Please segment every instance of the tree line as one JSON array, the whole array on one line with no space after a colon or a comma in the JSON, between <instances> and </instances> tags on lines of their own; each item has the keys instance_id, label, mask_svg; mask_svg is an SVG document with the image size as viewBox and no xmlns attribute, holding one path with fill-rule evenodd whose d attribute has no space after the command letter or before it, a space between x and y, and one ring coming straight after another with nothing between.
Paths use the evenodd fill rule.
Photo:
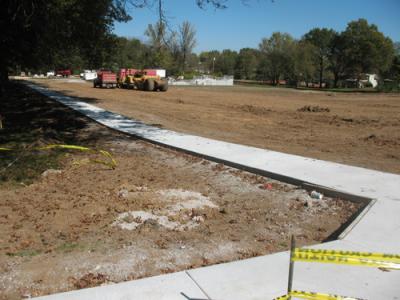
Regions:
<instances>
[{"instance_id":1,"label":"tree line","mask_svg":"<svg viewBox=\"0 0 400 300\"><path fill-rule=\"evenodd\" d=\"M304 34L300 39L296 39L287 33L275 32L270 36L262 39L258 48L243 48L238 51L234 51L229 49L206 51L197 54L192 52L197 44L195 27L190 22L186 21L179 25L176 31L168 29L165 23L149 24L145 32L146 40L142 41L138 39L121 37L114 35L109 36L100 49L104 54L97 57L100 61L90 58L86 60L76 52L54 61L53 64L78 70L86 68L103 68L115 70L128 67L141 68L159 67L167 69L170 76L183 76L190 79L193 75L208 74L217 76L232 75L236 79L266 81L276 86L283 81L291 85L302 83L307 85L339 87L341 81L348 78L359 79L362 74L367 73L377 74L382 78L392 79L396 81L400 81L400 50L399 43L395 43L378 30L377 25L369 24L364 18L349 23L343 32L337 32L331 29L323 28L315 28Z\"/></svg>"},{"instance_id":2,"label":"tree line","mask_svg":"<svg viewBox=\"0 0 400 300\"><path fill-rule=\"evenodd\" d=\"M136 39L117 38L123 45L123 51L119 51L119 61L116 65L148 66L163 67L169 70L169 75L185 75L189 77L194 74L231 75L237 79L266 81L276 85L283 81L295 86L300 83L312 83L321 87L325 85L337 87L343 79L352 78L358 80L364 73L378 74L381 79L387 78L398 82L400 78L400 43L395 43L379 31L377 26L369 23L364 18L348 23L347 28L342 32L337 32L331 29L323 28L315 28L304 34L300 39L296 39L287 33L275 32L271 36L262 39L258 48L243 48L238 51L227 49L220 51L215 50L202 52L198 54L191 52L196 44L195 29L189 22L185 22L179 27L179 31L168 34L163 33L165 28L157 29L161 24L150 25L146 31L149 41L144 43Z\"/></svg>"},{"instance_id":3,"label":"tree line","mask_svg":"<svg viewBox=\"0 0 400 300\"><path fill-rule=\"evenodd\" d=\"M342 80L349 78L359 79L363 73L373 73L396 81L400 81L400 46L380 32L377 26L361 19L350 22L342 33L326 28L314 28L298 39L287 33L277 32L260 40L258 48L242 48L238 52L230 49L205 51L197 54L192 52L197 44L194 24L187 21L172 29L165 16L161 0L5 0L0 20L3 29L0 33L2 44L0 51L0 66L1 84L10 72L16 73L21 70L29 70L44 73L50 70L69 68L77 72L83 69L110 69L115 71L121 68L146 68L156 67L165 68L170 76L184 76L188 78L198 74L229 75L242 80L262 80L276 85L283 81L291 85L306 84L338 86ZM160 20L154 24L149 24L145 32L145 40L117 36L112 33L114 21L125 22L132 18L127 12L129 7L144 7L153 5L157 6ZM207 5L223 9L225 1L195 0L200 9Z\"/></svg>"},{"instance_id":4,"label":"tree line","mask_svg":"<svg viewBox=\"0 0 400 300\"><path fill-rule=\"evenodd\" d=\"M31 70L37 72L43 72L47 70L77 66L90 69L97 68L115 63L115 56L120 55L119 51L124 50L126 42L112 34L114 22L126 22L132 19L131 12L133 8L157 7L160 23L166 24L164 5L164 0L3 0L1 4L0 17L0 96L7 86L9 74L24 70ZM213 7L217 9L225 9L227 0L193 0L199 8ZM157 51L155 55L161 55Z\"/></svg>"}]
</instances>

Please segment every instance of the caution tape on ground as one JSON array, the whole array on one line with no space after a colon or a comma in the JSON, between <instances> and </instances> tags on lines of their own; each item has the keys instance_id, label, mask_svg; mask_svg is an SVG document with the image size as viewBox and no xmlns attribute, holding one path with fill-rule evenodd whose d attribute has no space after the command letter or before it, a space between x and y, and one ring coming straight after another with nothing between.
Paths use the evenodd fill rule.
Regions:
<instances>
[{"instance_id":1,"label":"caution tape on ground","mask_svg":"<svg viewBox=\"0 0 400 300\"><path fill-rule=\"evenodd\" d=\"M292 291L288 294L274 299L274 300L278 300L297 299L320 300L361 300L363 299L336 295L327 294L311 292L299 291Z\"/></svg>"},{"instance_id":2,"label":"caution tape on ground","mask_svg":"<svg viewBox=\"0 0 400 300\"><path fill-rule=\"evenodd\" d=\"M295 248L293 252L291 257L292 261L315 262L322 263L326 263L350 265L365 266L389 269L395 269L400 270L400 255L387 254L377 253L363 252L345 251L327 250L317 249L309 249Z\"/></svg>"},{"instance_id":3,"label":"caution tape on ground","mask_svg":"<svg viewBox=\"0 0 400 300\"><path fill-rule=\"evenodd\" d=\"M117 165L117 163L113 157L108 151L102 150L98 150L86 147L74 145L58 144L50 144L52 145L47 145L42 147L38 147L30 149L31 151L33 150L40 151L44 150L61 149L65 149L82 151L94 153L98 153L107 158L108 160L106 161L94 159L89 160L90 162L102 164L108 166L114 169ZM7 148L1 148L0 146L0 151L17 151L17 149Z\"/></svg>"}]
</instances>

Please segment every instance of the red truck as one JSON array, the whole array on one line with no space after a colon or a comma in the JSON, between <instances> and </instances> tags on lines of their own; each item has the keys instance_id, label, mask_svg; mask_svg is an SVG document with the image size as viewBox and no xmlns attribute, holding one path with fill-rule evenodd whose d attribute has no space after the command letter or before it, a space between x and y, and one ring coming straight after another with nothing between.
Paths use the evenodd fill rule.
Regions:
<instances>
[{"instance_id":1,"label":"red truck","mask_svg":"<svg viewBox=\"0 0 400 300\"><path fill-rule=\"evenodd\" d=\"M67 69L63 70L57 70L55 75L57 76L59 75L63 77L67 77L71 76L72 72L70 69Z\"/></svg>"},{"instance_id":2,"label":"red truck","mask_svg":"<svg viewBox=\"0 0 400 300\"><path fill-rule=\"evenodd\" d=\"M97 77L93 82L93 86L94 88L98 87L115 88L117 85L117 75L114 73L110 71L100 71L97 73Z\"/></svg>"}]
</instances>

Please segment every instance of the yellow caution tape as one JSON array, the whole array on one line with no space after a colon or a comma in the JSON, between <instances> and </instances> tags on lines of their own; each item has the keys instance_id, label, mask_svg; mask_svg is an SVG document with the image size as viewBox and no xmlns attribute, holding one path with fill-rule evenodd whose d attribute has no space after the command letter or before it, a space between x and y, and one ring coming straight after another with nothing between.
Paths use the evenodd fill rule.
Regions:
<instances>
[{"instance_id":1,"label":"yellow caution tape","mask_svg":"<svg viewBox=\"0 0 400 300\"><path fill-rule=\"evenodd\" d=\"M362 299L343 296L327 294L311 292L299 291L293 291L288 294L274 299L275 300L299 299L318 300L360 300Z\"/></svg>"},{"instance_id":2,"label":"yellow caution tape","mask_svg":"<svg viewBox=\"0 0 400 300\"><path fill-rule=\"evenodd\" d=\"M54 144L30 149L31 150L43 150L62 149L66 149L84 151L88 151L94 153L99 153L107 158L110 161L96 160L94 159L89 161L96 163L103 164L110 167L114 169L117 165L117 163L110 153L104 150L96 150L86 147L74 145L57 144ZM6 148L0 148L0 151L12 151L16 149Z\"/></svg>"},{"instance_id":3,"label":"yellow caution tape","mask_svg":"<svg viewBox=\"0 0 400 300\"><path fill-rule=\"evenodd\" d=\"M316 249L309 249L295 248L292 254L292 261L315 262L322 263L326 263L350 265L365 266L381 268L392 269L396 269L400 270L400 255L386 254L365 252L347 251L326 250Z\"/></svg>"},{"instance_id":4,"label":"yellow caution tape","mask_svg":"<svg viewBox=\"0 0 400 300\"><path fill-rule=\"evenodd\" d=\"M38 150L46 150L58 148L69 149L84 151L91 151L91 149L86 147L78 146L74 145L56 144L51 144L53 145L48 145L43 147L35 148Z\"/></svg>"},{"instance_id":5,"label":"yellow caution tape","mask_svg":"<svg viewBox=\"0 0 400 300\"><path fill-rule=\"evenodd\" d=\"M108 152L104 150L99 150L100 153L104 155L104 156L109 158L114 168L115 167L117 166L117 162L116 161L109 152Z\"/></svg>"}]
</instances>

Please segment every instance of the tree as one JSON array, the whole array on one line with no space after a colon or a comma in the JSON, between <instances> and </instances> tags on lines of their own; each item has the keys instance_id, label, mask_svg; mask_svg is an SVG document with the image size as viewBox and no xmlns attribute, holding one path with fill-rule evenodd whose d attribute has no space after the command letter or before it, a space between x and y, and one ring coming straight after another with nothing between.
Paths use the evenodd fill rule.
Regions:
<instances>
[{"instance_id":1,"label":"tree","mask_svg":"<svg viewBox=\"0 0 400 300\"><path fill-rule=\"evenodd\" d=\"M345 49L346 51L345 44L343 34L336 33L332 41L331 48L329 56L329 69L333 75L333 84L335 88L338 87L338 83L340 79L341 79L345 76L346 68L346 56Z\"/></svg>"},{"instance_id":2,"label":"tree","mask_svg":"<svg viewBox=\"0 0 400 300\"><path fill-rule=\"evenodd\" d=\"M74 57L78 55L85 61L92 65L100 63L104 55L103 46L107 47L110 40L113 21L126 21L130 19L119 0L4 0L2 4L2 9L0 13L0 24L2 28L0 32L0 39L2 43L0 51L0 86L2 90L8 78L9 69L16 66L27 68L40 68L46 66L56 66L60 64L70 63L64 57Z\"/></svg>"},{"instance_id":3,"label":"tree","mask_svg":"<svg viewBox=\"0 0 400 300\"><path fill-rule=\"evenodd\" d=\"M146 67L149 63L147 59L150 49L139 40L133 38L129 39L122 37L116 37L115 44L115 50L113 51L113 55L109 63L112 69L129 68L133 67L138 69Z\"/></svg>"},{"instance_id":4,"label":"tree","mask_svg":"<svg viewBox=\"0 0 400 300\"><path fill-rule=\"evenodd\" d=\"M157 51L159 51L164 47L166 46L166 37L165 39L166 31L166 25L160 21L154 24L148 24L148 26L144 34L148 37L148 41L149 45Z\"/></svg>"},{"instance_id":5,"label":"tree","mask_svg":"<svg viewBox=\"0 0 400 300\"><path fill-rule=\"evenodd\" d=\"M344 46L345 47L344 54L346 61L346 73L359 79L361 73L376 73L381 74L389 69L392 62L393 61L394 51L393 43L390 38L385 37L383 33L379 32L377 26L372 24L368 24L367 20L363 19L358 19L360 20L350 22L345 30L342 34Z\"/></svg>"},{"instance_id":6,"label":"tree","mask_svg":"<svg viewBox=\"0 0 400 300\"><path fill-rule=\"evenodd\" d=\"M218 71L219 66L216 62L219 60L220 52L216 50L211 50L213 51L209 51L201 52L199 56L199 60L201 64L202 68L202 71L206 73L215 73L217 69Z\"/></svg>"},{"instance_id":7,"label":"tree","mask_svg":"<svg viewBox=\"0 0 400 300\"><path fill-rule=\"evenodd\" d=\"M301 82L305 82L306 86L308 86L308 83L313 81L316 71L316 67L315 63L314 54L316 50L314 45L304 40L302 40L295 44L294 53L294 75L293 79L298 83Z\"/></svg>"},{"instance_id":8,"label":"tree","mask_svg":"<svg viewBox=\"0 0 400 300\"><path fill-rule=\"evenodd\" d=\"M238 55L236 51L233 51L228 49L224 49L219 56L217 62L216 60L216 64L217 66L216 71L223 74L224 75L234 75L236 63L237 55Z\"/></svg>"},{"instance_id":9,"label":"tree","mask_svg":"<svg viewBox=\"0 0 400 300\"><path fill-rule=\"evenodd\" d=\"M184 21L180 27L179 28L179 49L181 56L181 68L182 72L185 72L185 68L187 63L187 60L196 45L196 31L193 25L187 21Z\"/></svg>"},{"instance_id":10,"label":"tree","mask_svg":"<svg viewBox=\"0 0 400 300\"><path fill-rule=\"evenodd\" d=\"M175 33L173 32L168 35L166 33L166 25L160 21L155 24L149 24L145 32L145 34L149 39L148 43L150 47L150 51L148 59L149 62L152 67L160 67L167 68L171 65L172 61L172 56L170 50L171 45L172 45L175 38Z\"/></svg>"},{"instance_id":11,"label":"tree","mask_svg":"<svg viewBox=\"0 0 400 300\"><path fill-rule=\"evenodd\" d=\"M400 81L400 44L399 42L395 42L394 45L395 54L393 58L393 60L390 67L387 72L384 73L384 74L388 79L395 80L399 85Z\"/></svg>"},{"instance_id":12,"label":"tree","mask_svg":"<svg viewBox=\"0 0 400 300\"><path fill-rule=\"evenodd\" d=\"M331 47L333 39L335 36L335 31L330 29L322 28L315 28L310 31L304 35L303 39L308 42L314 45L314 49L313 53L316 59L316 64L319 75L319 85L321 89L324 79L324 74L328 66L328 59L331 53Z\"/></svg>"},{"instance_id":13,"label":"tree","mask_svg":"<svg viewBox=\"0 0 400 300\"><path fill-rule=\"evenodd\" d=\"M107 57L110 43L114 41L111 32L114 21L124 22L131 19L127 12L130 7L142 8L157 4L159 9L160 23L165 23L165 14L163 8L163 0L5 0L1 2L0 21L0 39L1 43L0 54L0 90L2 92L8 79L8 70L17 66L21 68L39 68L47 66L54 66L60 63L57 59L77 54L93 68L103 64L103 59ZM225 0L194 0L198 7L203 8L210 5L216 8L225 8Z\"/></svg>"},{"instance_id":14,"label":"tree","mask_svg":"<svg viewBox=\"0 0 400 300\"><path fill-rule=\"evenodd\" d=\"M268 78L275 85L279 84L279 80L282 78L288 78L292 76L294 64L293 63L293 54L295 43L294 39L287 33L274 32L270 38L263 38L259 46L260 51L262 56L260 66L260 71L264 78Z\"/></svg>"},{"instance_id":15,"label":"tree","mask_svg":"<svg viewBox=\"0 0 400 300\"><path fill-rule=\"evenodd\" d=\"M395 53L396 56L400 56L400 42L396 42L394 43L393 44L393 45Z\"/></svg>"},{"instance_id":16,"label":"tree","mask_svg":"<svg viewBox=\"0 0 400 300\"><path fill-rule=\"evenodd\" d=\"M236 61L235 72L235 77L239 79L246 79L251 80L255 79L256 75L257 67L259 63L260 57L260 52L256 49L248 48L244 48L239 51L239 53Z\"/></svg>"}]
</instances>

